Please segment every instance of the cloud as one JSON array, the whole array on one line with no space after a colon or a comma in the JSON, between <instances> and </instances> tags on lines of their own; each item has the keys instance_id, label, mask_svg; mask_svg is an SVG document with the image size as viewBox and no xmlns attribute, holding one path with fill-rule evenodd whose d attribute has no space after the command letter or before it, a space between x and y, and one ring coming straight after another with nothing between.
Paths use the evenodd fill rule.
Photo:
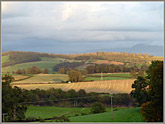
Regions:
<instances>
[{"instance_id":1,"label":"cloud","mask_svg":"<svg viewBox=\"0 0 165 124\"><path fill-rule=\"evenodd\" d=\"M121 41L127 45L131 42L156 42L161 45L163 45L163 36L164 28L163 15L164 17L163 8L163 2L2 2L2 42L6 48L9 44L20 43L22 44L28 40L35 41L36 44L40 42L40 41L45 42L48 44L54 44L58 42L68 42L72 44L83 42L84 43L108 42L112 42L114 45Z\"/></svg>"}]
</instances>

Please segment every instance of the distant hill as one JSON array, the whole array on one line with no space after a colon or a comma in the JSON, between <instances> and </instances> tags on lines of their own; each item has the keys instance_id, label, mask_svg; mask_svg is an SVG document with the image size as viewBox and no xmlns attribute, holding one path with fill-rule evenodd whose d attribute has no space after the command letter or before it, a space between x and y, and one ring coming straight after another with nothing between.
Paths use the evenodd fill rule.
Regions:
<instances>
[{"instance_id":1,"label":"distant hill","mask_svg":"<svg viewBox=\"0 0 165 124\"><path fill-rule=\"evenodd\" d=\"M117 48L105 49L101 49L86 51L89 52L95 52L99 51L110 52L121 52L136 53L146 53L150 55L158 56L162 56L163 58L164 54L163 55L164 51L164 47L162 46L151 45L143 44L138 44L130 48Z\"/></svg>"},{"instance_id":2,"label":"distant hill","mask_svg":"<svg viewBox=\"0 0 165 124\"><path fill-rule=\"evenodd\" d=\"M52 73L55 71L54 68L56 66L61 68L64 67L60 65L64 65L68 68L72 68L74 67L79 69L83 69L90 65L99 64L103 64L126 65L130 66L135 65L149 64L154 60L163 60L163 57L157 57L152 55L146 54L137 53L119 52L102 52L104 51L90 53L74 54L66 54L68 55L62 54L51 54L47 53L31 52L13 51L9 51L7 52L3 52L2 55L2 72L11 72L16 71L19 69L26 69L30 67L35 66L43 70L46 68L49 69L49 72Z\"/></svg>"}]
</instances>

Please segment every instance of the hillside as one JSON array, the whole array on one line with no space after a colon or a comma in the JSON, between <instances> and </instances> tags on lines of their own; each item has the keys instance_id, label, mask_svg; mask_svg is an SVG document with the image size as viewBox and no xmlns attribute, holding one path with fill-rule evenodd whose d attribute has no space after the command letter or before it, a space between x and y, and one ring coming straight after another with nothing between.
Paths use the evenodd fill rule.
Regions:
<instances>
[{"instance_id":1,"label":"hillside","mask_svg":"<svg viewBox=\"0 0 165 124\"><path fill-rule=\"evenodd\" d=\"M113 112L113 120L111 119L111 115L112 113L110 112L101 113L97 114L93 114L81 116L73 117L70 118L71 122L143 122L142 116L140 114L140 108L130 108L126 109L123 109L116 111Z\"/></svg>"},{"instance_id":2,"label":"hillside","mask_svg":"<svg viewBox=\"0 0 165 124\"><path fill-rule=\"evenodd\" d=\"M79 65L74 68L82 69L92 64L92 65L97 64L104 64L125 65L132 66L130 65L135 65L150 64L152 60L163 60L163 57L158 57L146 54L134 53L118 52L120 53L110 52L100 52L92 53L74 54L70 54L66 55L62 54L50 54L46 53L30 52L12 51L8 51L10 52L3 52L2 55L2 73L6 73L9 72L11 73L16 71L19 69L26 69L29 67L35 66L39 68L43 71L45 68L49 69L49 73L53 73L54 71L54 69L53 69L55 65L60 64L67 62L69 65L69 63L73 65L77 62L78 63L79 62L80 64L76 64Z\"/></svg>"}]
</instances>

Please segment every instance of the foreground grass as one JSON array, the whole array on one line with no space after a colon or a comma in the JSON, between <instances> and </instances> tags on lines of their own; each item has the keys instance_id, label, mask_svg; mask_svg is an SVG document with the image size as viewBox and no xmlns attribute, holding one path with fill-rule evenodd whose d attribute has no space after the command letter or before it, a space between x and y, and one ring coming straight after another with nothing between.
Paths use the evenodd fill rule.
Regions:
<instances>
[{"instance_id":1,"label":"foreground grass","mask_svg":"<svg viewBox=\"0 0 165 124\"><path fill-rule=\"evenodd\" d=\"M113 121L111 118L112 113L110 112L110 108L106 108L106 112L105 113L91 114L90 112L90 108L85 107L87 108L69 107L64 107L46 106L29 106L25 115L27 117L32 116L38 118L43 118L43 119L47 118L51 118L55 116L59 116L64 115L69 118L71 122L143 122L142 118L140 114L140 107L136 108L117 108L116 111L113 112ZM46 122L53 122L53 120L49 120Z\"/></svg>"},{"instance_id":2,"label":"foreground grass","mask_svg":"<svg viewBox=\"0 0 165 124\"><path fill-rule=\"evenodd\" d=\"M29 106L25 115L27 117L32 116L38 118L50 118L56 116L60 116L64 114L67 114L64 116L69 117L73 116L77 116L81 115L82 112L88 114L89 114L90 110L90 108L82 108L72 107L74 108L70 107L62 107L46 106Z\"/></svg>"},{"instance_id":3,"label":"foreground grass","mask_svg":"<svg viewBox=\"0 0 165 124\"><path fill-rule=\"evenodd\" d=\"M123 109L116 111L113 112L113 120L112 121L111 115L112 113L110 112L108 112L96 114L87 115L74 117L68 118L72 121L70 122L143 122L140 112L140 108L139 107L137 108L133 108Z\"/></svg>"}]
</instances>

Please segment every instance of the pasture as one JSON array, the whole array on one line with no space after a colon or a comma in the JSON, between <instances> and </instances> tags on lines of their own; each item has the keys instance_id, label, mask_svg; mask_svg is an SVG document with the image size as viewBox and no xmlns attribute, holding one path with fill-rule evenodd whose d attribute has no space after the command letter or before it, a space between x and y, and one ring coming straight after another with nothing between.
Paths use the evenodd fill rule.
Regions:
<instances>
[{"instance_id":1,"label":"pasture","mask_svg":"<svg viewBox=\"0 0 165 124\"><path fill-rule=\"evenodd\" d=\"M81 108L77 107L64 107L46 106L29 106L25 114L26 117L32 116L38 118L50 118L56 116L60 116L64 115L69 118L71 122L143 122L142 117L140 114L140 107L136 108L117 108L117 111L114 111L113 114L113 121L111 118L112 113L111 112L111 108L106 108L106 112L102 113L94 114L90 113L90 107ZM53 123L53 120L52 121Z\"/></svg>"},{"instance_id":2,"label":"pasture","mask_svg":"<svg viewBox=\"0 0 165 124\"><path fill-rule=\"evenodd\" d=\"M105 80L124 80L131 79L130 74L128 73L104 73L102 74L103 78L102 79ZM101 79L101 75L100 73L96 73L94 74L88 74L86 78L85 77L85 81L100 81Z\"/></svg>"},{"instance_id":3,"label":"pasture","mask_svg":"<svg viewBox=\"0 0 165 124\"><path fill-rule=\"evenodd\" d=\"M84 113L89 114L90 112L90 108L85 108L71 107L73 108L69 107L63 107L47 106L29 106L27 110L25 115L26 117L31 116L39 118L50 118L54 116L58 116L65 115L67 117L75 116L77 115L81 115L81 113Z\"/></svg>"},{"instance_id":4,"label":"pasture","mask_svg":"<svg viewBox=\"0 0 165 124\"><path fill-rule=\"evenodd\" d=\"M55 57L57 58L49 57L40 57L41 59L41 61L30 62L24 63L16 64L12 66L4 67L2 68L2 72L8 72L12 73L13 71L17 71L19 69L27 69L29 67L35 66L41 69L43 71L46 67L49 71L49 73L53 73L53 67L57 64L64 62L79 62L79 60L70 59L66 59ZM9 61L9 56L2 56L2 64L8 61Z\"/></svg>"},{"instance_id":5,"label":"pasture","mask_svg":"<svg viewBox=\"0 0 165 124\"><path fill-rule=\"evenodd\" d=\"M57 83L57 81L64 81L68 80L68 75L62 74L37 74L32 77L21 81L16 81L11 83L14 84L26 84L41 83Z\"/></svg>"},{"instance_id":6,"label":"pasture","mask_svg":"<svg viewBox=\"0 0 165 124\"><path fill-rule=\"evenodd\" d=\"M142 117L140 113L140 107L136 108L133 108L123 109L116 111L113 112L113 120L111 119L111 115L112 113L110 112L101 113L97 114L93 114L81 116L74 117L68 118L72 121L70 122L143 122Z\"/></svg>"},{"instance_id":7,"label":"pasture","mask_svg":"<svg viewBox=\"0 0 165 124\"><path fill-rule=\"evenodd\" d=\"M22 81L20 81L20 84L15 84L12 86L17 86L21 88L30 90L31 89L35 89L37 88L46 90L50 88L57 88L61 89L65 91L67 91L71 89L73 89L77 91L81 90L79 89L84 89L85 91L89 93L90 92L107 93L130 93L132 89L131 87L132 83L133 85L134 79L130 79L126 80L111 80L101 81L85 82L69 83L71 84L67 83L50 84L21 84ZM30 80L31 83L33 78L33 77L28 79ZM46 80L50 79L48 78L44 79ZM38 78L40 78L39 76ZM41 80L43 80L42 78Z\"/></svg>"}]
</instances>

